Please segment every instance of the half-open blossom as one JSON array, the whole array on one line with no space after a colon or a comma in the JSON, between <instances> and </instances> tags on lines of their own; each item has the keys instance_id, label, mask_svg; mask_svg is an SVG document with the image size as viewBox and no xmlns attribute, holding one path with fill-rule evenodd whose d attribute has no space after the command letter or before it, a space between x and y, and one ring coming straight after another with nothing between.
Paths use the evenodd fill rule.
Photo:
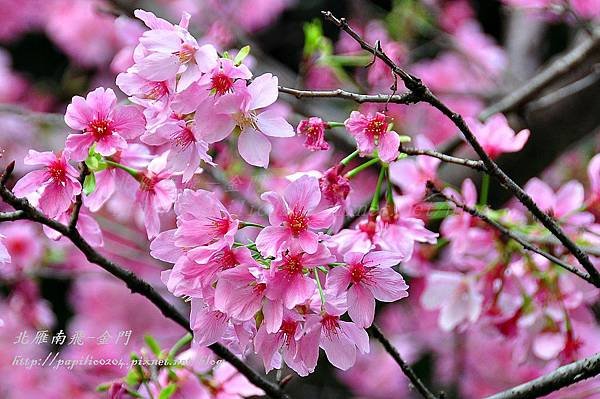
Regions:
<instances>
[{"instance_id":1,"label":"half-open blossom","mask_svg":"<svg viewBox=\"0 0 600 399\"><path fill-rule=\"evenodd\" d=\"M374 150L378 150L378 155L381 160L385 162L391 162L395 160L399 153L399 149L400 139L397 133L388 129L389 125L386 115L382 113L378 112L374 114L365 115L357 111L353 111L350 116L344 123L349 133L355 137L361 155L363 156L372 154Z\"/></svg>"},{"instance_id":2,"label":"half-open blossom","mask_svg":"<svg viewBox=\"0 0 600 399\"><path fill-rule=\"evenodd\" d=\"M78 179L79 174L75 168L69 164L69 155L66 151L57 156L57 155L51 152L38 152L34 150L30 150L23 162L27 165L44 165L43 169L30 172L21 178L15 185L12 192L18 197L23 197L36 192L41 193L38 202L40 209L50 217L54 218L65 212L71 205L75 196L81 194L81 185Z\"/></svg>"},{"instance_id":3,"label":"half-open blossom","mask_svg":"<svg viewBox=\"0 0 600 399\"><path fill-rule=\"evenodd\" d=\"M168 153L165 153L160 156L152 160L145 171L138 177L139 185L136 195L136 201L142 208L144 215L144 222L149 239L154 238L160 231L160 221L159 214L168 212L176 198L177 191L174 181L170 179L171 172L166 170Z\"/></svg>"},{"instance_id":4,"label":"half-open blossom","mask_svg":"<svg viewBox=\"0 0 600 399\"><path fill-rule=\"evenodd\" d=\"M393 302L408 296L408 287L400 274L394 271L391 267L396 265L404 259L393 252L376 251L365 254L353 252L344 255L345 267L335 267L328 272L326 287L337 293L341 293L347 290L348 314L357 325L365 328L370 326L373 322L375 311L375 299L386 302Z\"/></svg>"},{"instance_id":5,"label":"half-open blossom","mask_svg":"<svg viewBox=\"0 0 600 399\"><path fill-rule=\"evenodd\" d=\"M316 289L316 285L315 281L312 277L312 272L315 267L322 266L335 261L335 257L331 255L329 250L324 245L320 244L314 254L309 254L302 252L289 251L282 254L271 263L272 274L269 278L269 282L266 293L267 297L273 300L281 300L288 309L292 309L297 305L309 299L314 293Z\"/></svg>"},{"instance_id":6,"label":"half-open blossom","mask_svg":"<svg viewBox=\"0 0 600 399\"><path fill-rule=\"evenodd\" d=\"M113 155L116 151L126 148L127 144L126 139L132 139L143 133L145 126L145 121L141 111L135 106L116 106L117 99L113 90L100 87L88 94L85 99L79 96L73 97L72 102L68 105L64 120L71 129L82 131L80 133L72 134L67 137L65 148L70 152L73 159L79 161L83 160L87 157L90 147L95 144L95 150L102 155L106 156Z\"/></svg>"},{"instance_id":7,"label":"half-open blossom","mask_svg":"<svg viewBox=\"0 0 600 399\"><path fill-rule=\"evenodd\" d=\"M232 132L235 126L239 127L241 131L238 141L238 150L243 159L251 165L262 167L267 167L269 163L269 156L271 149L271 142L264 136L277 137L294 137L294 129L276 110L268 109L261 112L257 111L272 105L278 98L278 78L268 73L255 78L246 88L245 82L239 82L233 92L220 97L213 106L200 106L195 116L203 121L201 128L203 138L210 143L216 142L224 139Z\"/></svg>"},{"instance_id":8,"label":"half-open blossom","mask_svg":"<svg viewBox=\"0 0 600 399\"><path fill-rule=\"evenodd\" d=\"M530 131L525 129L516 134L514 130L509 125L505 116L501 114L497 114L490 117L484 124L472 118L468 119L467 122L473 133L485 151L491 158L495 158L504 153L516 152L521 150L529 138Z\"/></svg>"},{"instance_id":9,"label":"half-open blossom","mask_svg":"<svg viewBox=\"0 0 600 399\"><path fill-rule=\"evenodd\" d=\"M583 211L584 201L584 189L582 184L574 180L569 181L562 186L555 192L548 184L537 178L532 178L526 184L524 188L525 192L530 195L542 210L550 213L556 218L573 225L581 225L593 222L593 216L589 213Z\"/></svg>"},{"instance_id":10,"label":"half-open blossom","mask_svg":"<svg viewBox=\"0 0 600 399\"><path fill-rule=\"evenodd\" d=\"M481 312L483 297L476 289L474 280L471 276L458 273L440 271L436 271L428 275L426 288L421 297L421 302L424 307L431 310L436 309L440 309L439 326L446 331L450 331L463 322L476 322Z\"/></svg>"},{"instance_id":11,"label":"half-open blossom","mask_svg":"<svg viewBox=\"0 0 600 399\"><path fill-rule=\"evenodd\" d=\"M324 150L329 149L329 144L325 140L325 129L327 128L327 124L320 118L316 117L309 117L311 118L300 121L297 128L297 133L306 137L304 144L305 147L313 151Z\"/></svg>"},{"instance_id":12,"label":"half-open blossom","mask_svg":"<svg viewBox=\"0 0 600 399\"><path fill-rule=\"evenodd\" d=\"M329 208L319 212L314 211L321 199L318 180L314 177L303 176L288 185L283 196L275 192L266 192L260 197L265 201L269 202L273 209L269 214L269 220L272 225L262 229L256 239L256 245L263 256L273 256L287 249L295 251L303 251L310 254L317 252L319 237L315 230L327 229L333 224L333 216L338 207Z\"/></svg>"}]
</instances>

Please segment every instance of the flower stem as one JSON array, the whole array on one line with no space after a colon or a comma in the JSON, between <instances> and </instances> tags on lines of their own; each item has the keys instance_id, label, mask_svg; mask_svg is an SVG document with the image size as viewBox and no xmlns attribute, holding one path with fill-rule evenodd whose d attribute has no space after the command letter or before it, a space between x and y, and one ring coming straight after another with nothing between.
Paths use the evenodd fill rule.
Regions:
<instances>
[{"instance_id":1,"label":"flower stem","mask_svg":"<svg viewBox=\"0 0 600 399\"><path fill-rule=\"evenodd\" d=\"M340 163L341 164L345 166L347 166L359 153L358 149L344 158Z\"/></svg>"},{"instance_id":2,"label":"flower stem","mask_svg":"<svg viewBox=\"0 0 600 399\"><path fill-rule=\"evenodd\" d=\"M479 203L481 205L486 205L488 201L488 197L490 181L490 177L489 174L485 173L483 175Z\"/></svg>"},{"instance_id":3,"label":"flower stem","mask_svg":"<svg viewBox=\"0 0 600 399\"><path fill-rule=\"evenodd\" d=\"M378 212L381 192L381 188L386 172L386 167L382 166L380 171L379 176L375 190L375 193L371 202L370 209L370 213L374 213Z\"/></svg>"},{"instance_id":4,"label":"flower stem","mask_svg":"<svg viewBox=\"0 0 600 399\"><path fill-rule=\"evenodd\" d=\"M379 162L379 158L374 158L362 164L346 173L345 177L347 178L351 178L355 176L362 171L375 164Z\"/></svg>"},{"instance_id":5,"label":"flower stem","mask_svg":"<svg viewBox=\"0 0 600 399\"><path fill-rule=\"evenodd\" d=\"M138 171L134 169L113 161L106 159L105 160L106 164L120 169L123 170L129 174L136 179L138 178L141 172Z\"/></svg>"},{"instance_id":6,"label":"flower stem","mask_svg":"<svg viewBox=\"0 0 600 399\"><path fill-rule=\"evenodd\" d=\"M169 359L171 360L175 358L175 357L182 348L191 342L193 338L192 334L188 333L176 342L170 350L168 354Z\"/></svg>"},{"instance_id":7,"label":"flower stem","mask_svg":"<svg viewBox=\"0 0 600 399\"><path fill-rule=\"evenodd\" d=\"M339 127L343 127L345 126L343 122L336 122L330 121L332 122L326 122L327 127L330 128Z\"/></svg>"},{"instance_id":8,"label":"flower stem","mask_svg":"<svg viewBox=\"0 0 600 399\"><path fill-rule=\"evenodd\" d=\"M318 270L319 269L315 268L313 270L319 293L322 304L325 305L325 298L324 293L318 274Z\"/></svg>"}]
</instances>

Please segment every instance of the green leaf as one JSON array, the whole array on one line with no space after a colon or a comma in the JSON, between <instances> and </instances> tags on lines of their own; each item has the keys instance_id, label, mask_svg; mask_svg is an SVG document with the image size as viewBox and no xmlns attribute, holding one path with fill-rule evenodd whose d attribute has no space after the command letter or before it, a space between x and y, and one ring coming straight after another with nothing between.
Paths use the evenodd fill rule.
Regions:
<instances>
[{"instance_id":1,"label":"green leaf","mask_svg":"<svg viewBox=\"0 0 600 399\"><path fill-rule=\"evenodd\" d=\"M240 49L236 56L235 55L234 63L236 66L241 64L245 58L249 55L250 51L250 47L251 46L247 45Z\"/></svg>"},{"instance_id":2,"label":"green leaf","mask_svg":"<svg viewBox=\"0 0 600 399\"><path fill-rule=\"evenodd\" d=\"M316 52L320 47L321 43L323 39L323 32L321 22L320 20L315 20L311 22L305 23L303 28L305 37L304 52L305 55L309 56Z\"/></svg>"},{"instance_id":3,"label":"green leaf","mask_svg":"<svg viewBox=\"0 0 600 399\"><path fill-rule=\"evenodd\" d=\"M84 180L83 189L84 193L87 195L91 194L95 190L96 186L96 183L95 174L92 172L86 176Z\"/></svg>"},{"instance_id":4,"label":"green leaf","mask_svg":"<svg viewBox=\"0 0 600 399\"><path fill-rule=\"evenodd\" d=\"M140 376L137 370L135 369L131 369L128 373L123 379L123 380L127 385L132 386L139 384L140 380Z\"/></svg>"},{"instance_id":5,"label":"green leaf","mask_svg":"<svg viewBox=\"0 0 600 399\"><path fill-rule=\"evenodd\" d=\"M91 154L86 158L85 162L89 169L93 171L96 171L99 165L99 160L95 154Z\"/></svg>"},{"instance_id":6,"label":"green leaf","mask_svg":"<svg viewBox=\"0 0 600 399\"><path fill-rule=\"evenodd\" d=\"M158 397L158 399L169 399L175 392L177 388L177 385L173 384L169 384L169 385L164 388L163 388Z\"/></svg>"},{"instance_id":7,"label":"green leaf","mask_svg":"<svg viewBox=\"0 0 600 399\"><path fill-rule=\"evenodd\" d=\"M144 335L144 340L146 344L150 349L156 357L160 356L161 350L160 346L156 340L150 335Z\"/></svg>"},{"instance_id":8,"label":"green leaf","mask_svg":"<svg viewBox=\"0 0 600 399\"><path fill-rule=\"evenodd\" d=\"M406 135L400 135L399 138L401 143L406 143L411 141L411 137Z\"/></svg>"}]
</instances>

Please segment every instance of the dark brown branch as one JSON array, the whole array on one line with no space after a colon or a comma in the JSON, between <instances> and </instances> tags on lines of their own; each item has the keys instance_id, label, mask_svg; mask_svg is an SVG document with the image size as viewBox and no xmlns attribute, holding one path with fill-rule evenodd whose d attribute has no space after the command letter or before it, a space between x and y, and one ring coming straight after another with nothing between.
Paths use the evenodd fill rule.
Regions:
<instances>
[{"instance_id":1,"label":"dark brown branch","mask_svg":"<svg viewBox=\"0 0 600 399\"><path fill-rule=\"evenodd\" d=\"M591 279L589 275L581 271L575 267L565 262L553 255L543 250L534 244L528 241L524 238L512 232L506 227L500 223L490 218L476 209L468 206L454 198L445 194L435 186L432 182L428 182L427 187L430 192L443 198L447 201L452 203L461 209L491 226L501 233L502 235L515 241L521 245L525 249L536 253L544 257L552 262L592 284L600 289L600 285Z\"/></svg>"},{"instance_id":2,"label":"dark brown branch","mask_svg":"<svg viewBox=\"0 0 600 399\"><path fill-rule=\"evenodd\" d=\"M306 98L336 98L350 100L359 103L384 103L407 104L415 103L416 98L413 92L409 92L395 95L375 94L371 95L354 93L339 89L327 91L309 90L302 90L280 86L279 87L279 92L289 94L299 99Z\"/></svg>"},{"instance_id":3,"label":"dark brown branch","mask_svg":"<svg viewBox=\"0 0 600 399\"><path fill-rule=\"evenodd\" d=\"M600 353L590 357L577 361L561 367L550 373L528 382L488 397L487 399L528 399L541 397L576 383L600 374Z\"/></svg>"},{"instance_id":4,"label":"dark brown branch","mask_svg":"<svg viewBox=\"0 0 600 399\"><path fill-rule=\"evenodd\" d=\"M484 120L497 113L503 113L517 109L534 98L550 85L566 75L580 65L596 51L600 48L600 31L596 30L589 38L587 38L580 44L547 66L524 85L512 91L502 99L487 108L480 114L480 118Z\"/></svg>"},{"instance_id":5,"label":"dark brown branch","mask_svg":"<svg viewBox=\"0 0 600 399\"><path fill-rule=\"evenodd\" d=\"M373 324L368 330L372 337L379 341L387 352L395 361L417 391L426 399L438 399L439 397L432 393L419 378L411 367L401 356L397 350L387 339L383 334L377 325Z\"/></svg>"},{"instance_id":6,"label":"dark brown branch","mask_svg":"<svg viewBox=\"0 0 600 399\"><path fill-rule=\"evenodd\" d=\"M15 211L13 212L4 212L0 213L0 222L7 222L20 220L25 219L25 215L23 211Z\"/></svg>"},{"instance_id":7,"label":"dark brown branch","mask_svg":"<svg viewBox=\"0 0 600 399\"><path fill-rule=\"evenodd\" d=\"M600 274L591 262L588 256L566 235L553 218L540 209L530 196L518 185L504 173L485 151L460 114L454 112L434 95L418 78L406 72L392 61L382 50L369 44L355 31L350 27L344 18L339 19L330 12L322 12L325 18L350 35L363 48L379 58L397 75L401 78L407 88L413 92L421 102L425 102L442 112L461 132L467 141L482 160L489 174L495 178L504 187L512 193L552 234L558 238L561 242L577 259L588 273L595 285L600 285Z\"/></svg>"},{"instance_id":8,"label":"dark brown branch","mask_svg":"<svg viewBox=\"0 0 600 399\"><path fill-rule=\"evenodd\" d=\"M71 229L65 225L47 217L34 207L25 199L17 198L4 184L10 175L11 171L7 170L0 179L0 197L19 212L22 212L21 218L36 222L52 228L66 237L85 255L88 261L97 265L124 282L131 291L147 298L158 308L165 317L175 322L188 331L192 332L187 318L161 296L152 286L132 272L122 268L104 257L93 248L81 235L77 229ZM251 368L242 360L222 345L217 343L209 347L213 352L231 364L252 383L265 391L268 396L279 399L289 399L288 395L277 385L267 380Z\"/></svg>"}]
</instances>

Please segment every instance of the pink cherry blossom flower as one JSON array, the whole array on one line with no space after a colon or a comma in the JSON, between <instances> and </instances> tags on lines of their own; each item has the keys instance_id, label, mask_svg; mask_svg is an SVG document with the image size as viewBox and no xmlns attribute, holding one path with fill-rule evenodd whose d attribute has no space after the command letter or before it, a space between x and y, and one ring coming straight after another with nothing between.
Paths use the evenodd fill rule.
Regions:
<instances>
[{"instance_id":1,"label":"pink cherry blossom flower","mask_svg":"<svg viewBox=\"0 0 600 399\"><path fill-rule=\"evenodd\" d=\"M272 273L269 279L266 294L271 300L281 300L284 304L286 308L291 309L310 298L314 293L316 289L316 285L315 281L312 277L312 272L315 267L326 265L336 260L324 245L320 244L314 254L291 251L282 254L271 263L271 269Z\"/></svg>"},{"instance_id":2,"label":"pink cherry blossom flower","mask_svg":"<svg viewBox=\"0 0 600 399\"><path fill-rule=\"evenodd\" d=\"M215 309L210 303L212 298L205 299L192 299L191 303L190 326L194 332L194 344L198 346L208 346L214 344L222 339L229 324L229 317L224 313Z\"/></svg>"},{"instance_id":3,"label":"pink cherry blossom flower","mask_svg":"<svg viewBox=\"0 0 600 399\"><path fill-rule=\"evenodd\" d=\"M198 84L210 93L212 93L216 96L220 96L232 92L234 89L234 83L238 80L249 80L253 75L246 65L242 64L238 65L234 64L233 60L224 58L220 58L214 68L203 76L199 81Z\"/></svg>"},{"instance_id":4,"label":"pink cherry blossom flower","mask_svg":"<svg viewBox=\"0 0 600 399\"><path fill-rule=\"evenodd\" d=\"M351 205L348 197L351 190L350 181L342 175L343 168L343 164L338 164L325 171L319 179L319 186L322 194L321 203L322 207L338 206L338 210L334 213L334 221L332 225L332 231L337 232L341 229L346 215Z\"/></svg>"},{"instance_id":5,"label":"pink cherry blossom flower","mask_svg":"<svg viewBox=\"0 0 600 399\"><path fill-rule=\"evenodd\" d=\"M99 225L96 221L85 209L81 209L76 226L82 237L91 245L97 248L102 247L104 243L101 229ZM62 234L46 226L43 226L43 230L45 235L52 240L57 241L62 238ZM73 209L72 207L65 212L58 216L56 220L64 224L69 224Z\"/></svg>"},{"instance_id":6,"label":"pink cherry blossom flower","mask_svg":"<svg viewBox=\"0 0 600 399\"><path fill-rule=\"evenodd\" d=\"M144 131L145 121L143 115L135 106L116 106L116 96L112 89L105 89L101 87L89 93L85 99L79 96L75 96L67 108L65 116L65 121L69 127L83 132L69 135L65 144L65 148L70 151L74 160L80 161L85 159L91 146L95 144L96 151L102 155L107 156L112 155L117 151L126 148L127 144L126 139L132 139L140 135Z\"/></svg>"},{"instance_id":7,"label":"pink cherry blossom flower","mask_svg":"<svg viewBox=\"0 0 600 399\"><path fill-rule=\"evenodd\" d=\"M301 376L306 376L314 370L308 369L297 354L299 347L299 341L303 332L302 323L304 318L296 312L285 309L281 325L277 331L273 333L269 333L265 323L260 326L254 339L255 352L262 358L266 373L273 369L280 369L282 360L291 368Z\"/></svg>"},{"instance_id":8,"label":"pink cherry blossom flower","mask_svg":"<svg viewBox=\"0 0 600 399\"><path fill-rule=\"evenodd\" d=\"M233 244L234 237L238 229L239 221L230 214L225 207L217 198L215 193L203 190L186 190L178 199L175 206L175 211L178 216L178 226L175 235L175 245L181 247L193 247L208 246L211 248L221 248L224 243L229 247ZM197 205L202 203L202 207Z\"/></svg>"},{"instance_id":9,"label":"pink cherry blossom flower","mask_svg":"<svg viewBox=\"0 0 600 399\"><path fill-rule=\"evenodd\" d=\"M341 267L335 267L328 272L326 286L338 294L348 290L347 298L348 304L348 313L352 320L360 327L368 327L373 323L375 311L375 299L386 302L393 302L408 296L408 287L400 274L390 268L396 265L404 259L393 252L376 251L365 254L353 252L344 255L344 262L348 265Z\"/></svg>"},{"instance_id":10,"label":"pink cherry blossom flower","mask_svg":"<svg viewBox=\"0 0 600 399\"><path fill-rule=\"evenodd\" d=\"M300 135L306 136L306 140L304 146L312 151L327 150L329 149L329 144L325 140L324 136L327 125L321 118L315 117L311 117L311 118L300 121L297 128L297 133Z\"/></svg>"},{"instance_id":11,"label":"pink cherry blossom flower","mask_svg":"<svg viewBox=\"0 0 600 399\"><path fill-rule=\"evenodd\" d=\"M357 351L364 354L369 352L369 340L367 332L352 322L343 321L340 317L345 311L338 307L325 305L326 310L317 315L315 314L306 315L305 334L300 341L300 347L298 351L307 368L312 369L315 367L318 356L318 347L323 348L328 359L331 364L339 369L346 370L353 366L356 360Z\"/></svg>"},{"instance_id":12,"label":"pink cherry blossom flower","mask_svg":"<svg viewBox=\"0 0 600 399\"><path fill-rule=\"evenodd\" d=\"M294 129L276 110L268 109L259 113L258 111L271 105L278 99L278 78L268 73L256 78L246 87L244 82L239 82L232 93L226 94L220 97L213 106L202 106L197 110L196 117L204 121L202 128L203 138L210 143L216 142L224 139L232 132L235 126L239 127L241 131L238 141L238 150L243 159L250 164L259 167L267 167L269 163L269 156L271 149L271 142L264 136L279 137L294 137Z\"/></svg>"},{"instance_id":13,"label":"pink cherry blossom flower","mask_svg":"<svg viewBox=\"0 0 600 399\"><path fill-rule=\"evenodd\" d=\"M441 162L439 159L427 156L415 156L417 157L404 158L390 164L389 168L390 178L393 183L401 188L403 194L407 195L420 200L426 192L426 183L429 181L435 182L437 179L438 168ZM430 149L434 149L433 143L423 136L418 136L415 141L418 148Z\"/></svg>"},{"instance_id":14,"label":"pink cherry blossom flower","mask_svg":"<svg viewBox=\"0 0 600 399\"><path fill-rule=\"evenodd\" d=\"M395 160L399 153L399 149L400 139L397 133L393 131L388 131L389 124L386 117L383 113L378 112L374 115L365 115L357 111L353 111L350 116L344 123L350 134L355 137L361 155L363 156L372 154L374 150L378 150L378 155L381 160L385 162L390 162Z\"/></svg>"},{"instance_id":15,"label":"pink cherry blossom flower","mask_svg":"<svg viewBox=\"0 0 600 399\"><path fill-rule=\"evenodd\" d=\"M409 260L412 256L414 249L415 242L434 244L437 242L438 234L430 231L425 227L425 222L417 218L401 216L394 205L389 205L383 209L379 218L378 222L381 226L379 230L377 244L382 249L396 253L404 257L404 260Z\"/></svg>"},{"instance_id":16,"label":"pink cherry blossom flower","mask_svg":"<svg viewBox=\"0 0 600 399\"><path fill-rule=\"evenodd\" d=\"M213 378L211 381L211 390L212 398L217 399L241 399L258 396L257 397L266 395L263 390L251 384L244 375L243 375L229 363L223 363L215 368L213 374Z\"/></svg>"},{"instance_id":17,"label":"pink cherry blossom flower","mask_svg":"<svg viewBox=\"0 0 600 399\"><path fill-rule=\"evenodd\" d=\"M0 248L0 253L5 255L0 255L0 259L5 258L6 254L10 255L10 262L14 268L18 269L18 271L25 270L30 270L30 268L37 266L43 253L43 246L41 240L39 240L39 231L32 223L25 221L16 221L9 224L3 224L0 228L0 235L4 235L0 240L0 246L3 246L8 253L4 252Z\"/></svg>"},{"instance_id":18,"label":"pink cherry blossom flower","mask_svg":"<svg viewBox=\"0 0 600 399\"><path fill-rule=\"evenodd\" d=\"M467 122L474 134L485 151L491 158L495 158L504 153L517 152L521 150L529 138L530 131L525 129L516 134L513 129L509 126L506 117L501 114L497 114L489 118L484 124L470 117Z\"/></svg>"},{"instance_id":19,"label":"pink cherry blossom flower","mask_svg":"<svg viewBox=\"0 0 600 399\"><path fill-rule=\"evenodd\" d=\"M29 154L25 157L24 162L27 165L43 165L44 169L32 171L21 178L15 185L12 192L18 197L23 197L36 192L41 194L38 201L39 208L50 217L57 217L66 211L71 205L75 196L81 194L81 185L78 180L79 174L74 167L69 164L69 153L65 151L58 156L51 152L38 152L34 150L29 150Z\"/></svg>"},{"instance_id":20,"label":"pink cherry blossom flower","mask_svg":"<svg viewBox=\"0 0 600 399\"><path fill-rule=\"evenodd\" d=\"M468 276L458 273L439 271L435 271L427 276L427 286L421 297L421 304L427 309L431 310L436 309L440 309L439 326L445 331L450 331L463 322L469 322L474 323L478 319L481 312L483 297L476 289L474 279Z\"/></svg>"},{"instance_id":21,"label":"pink cherry blossom flower","mask_svg":"<svg viewBox=\"0 0 600 399\"><path fill-rule=\"evenodd\" d=\"M590 213L582 211L584 203L584 189L582 184L574 180L567 182L555 192L548 184L537 178L533 178L525 185L524 190L529 194L542 210L550 213L556 218L573 225L581 225L588 224L593 222L593 217Z\"/></svg>"},{"instance_id":22,"label":"pink cherry blossom flower","mask_svg":"<svg viewBox=\"0 0 600 399\"><path fill-rule=\"evenodd\" d=\"M152 160L145 171L138 177L139 186L136 192L136 201L142 208L144 215L144 223L147 233L149 239L153 238L160 232L160 221L159 214L168 212L176 198L177 191L174 181L170 180L171 172L165 170L166 166L168 153L165 153L160 156Z\"/></svg>"},{"instance_id":23,"label":"pink cherry blossom flower","mask_svg":"<svg viewBox=\"0 0 600 399\"><path fill-rule=\"evenodd\" d=\"M187 123L183 120L169 121L157 128L155 132L144 134L140 139L145 143L151 145L159 145L170 144L170 151L167 159L169 167L173 170L183 172L182 180L184 184L191 179L199 167L201 161L212 164L212 159L208 154L208 144L201 139L194 123Z\"/></svg>"},{"instance_id":24,"label":"pink cherry blossom flower","mask_svg":"<svg viewBox=\"0 0 600 399\"><path fill-rule=\"evenodd\" d=\"M152 13L136 10L135 15L146 23L150 30L145 32L140 39L140 43L134 53L134 59L138 67L138 72L141 77L154 81L165 81L173 78L178 75L177 91L182 91L200 78L201 74L207 72L214 67L218 56L215 48L211 45L199 46L196 40L187 30L190 18L190 13L184 13L178 26L173 25L164 20L155 17Z\"/></svg>"},{"instance_id":25,"label":"pink cherry blossom flower","mask_svg":"<svg viewBox=\"0 0 600 399\"><path fill-rule=\"evenodd\" d=\"M317 252L319 237L314 231L330 227L333 222L333 215L338 207L329 208L319 212L314 211L321 199L318 180L309 176L303 176L289 184L284 193L283 197L275 192L266 192L260 197L265 201L269 202L273 209L269 214L269 220L272 225L262 229L256 239L256 245L263 256L274 256L288 249L298 252L303 251L310 254Z\"/></svg>"}]
</instances>

